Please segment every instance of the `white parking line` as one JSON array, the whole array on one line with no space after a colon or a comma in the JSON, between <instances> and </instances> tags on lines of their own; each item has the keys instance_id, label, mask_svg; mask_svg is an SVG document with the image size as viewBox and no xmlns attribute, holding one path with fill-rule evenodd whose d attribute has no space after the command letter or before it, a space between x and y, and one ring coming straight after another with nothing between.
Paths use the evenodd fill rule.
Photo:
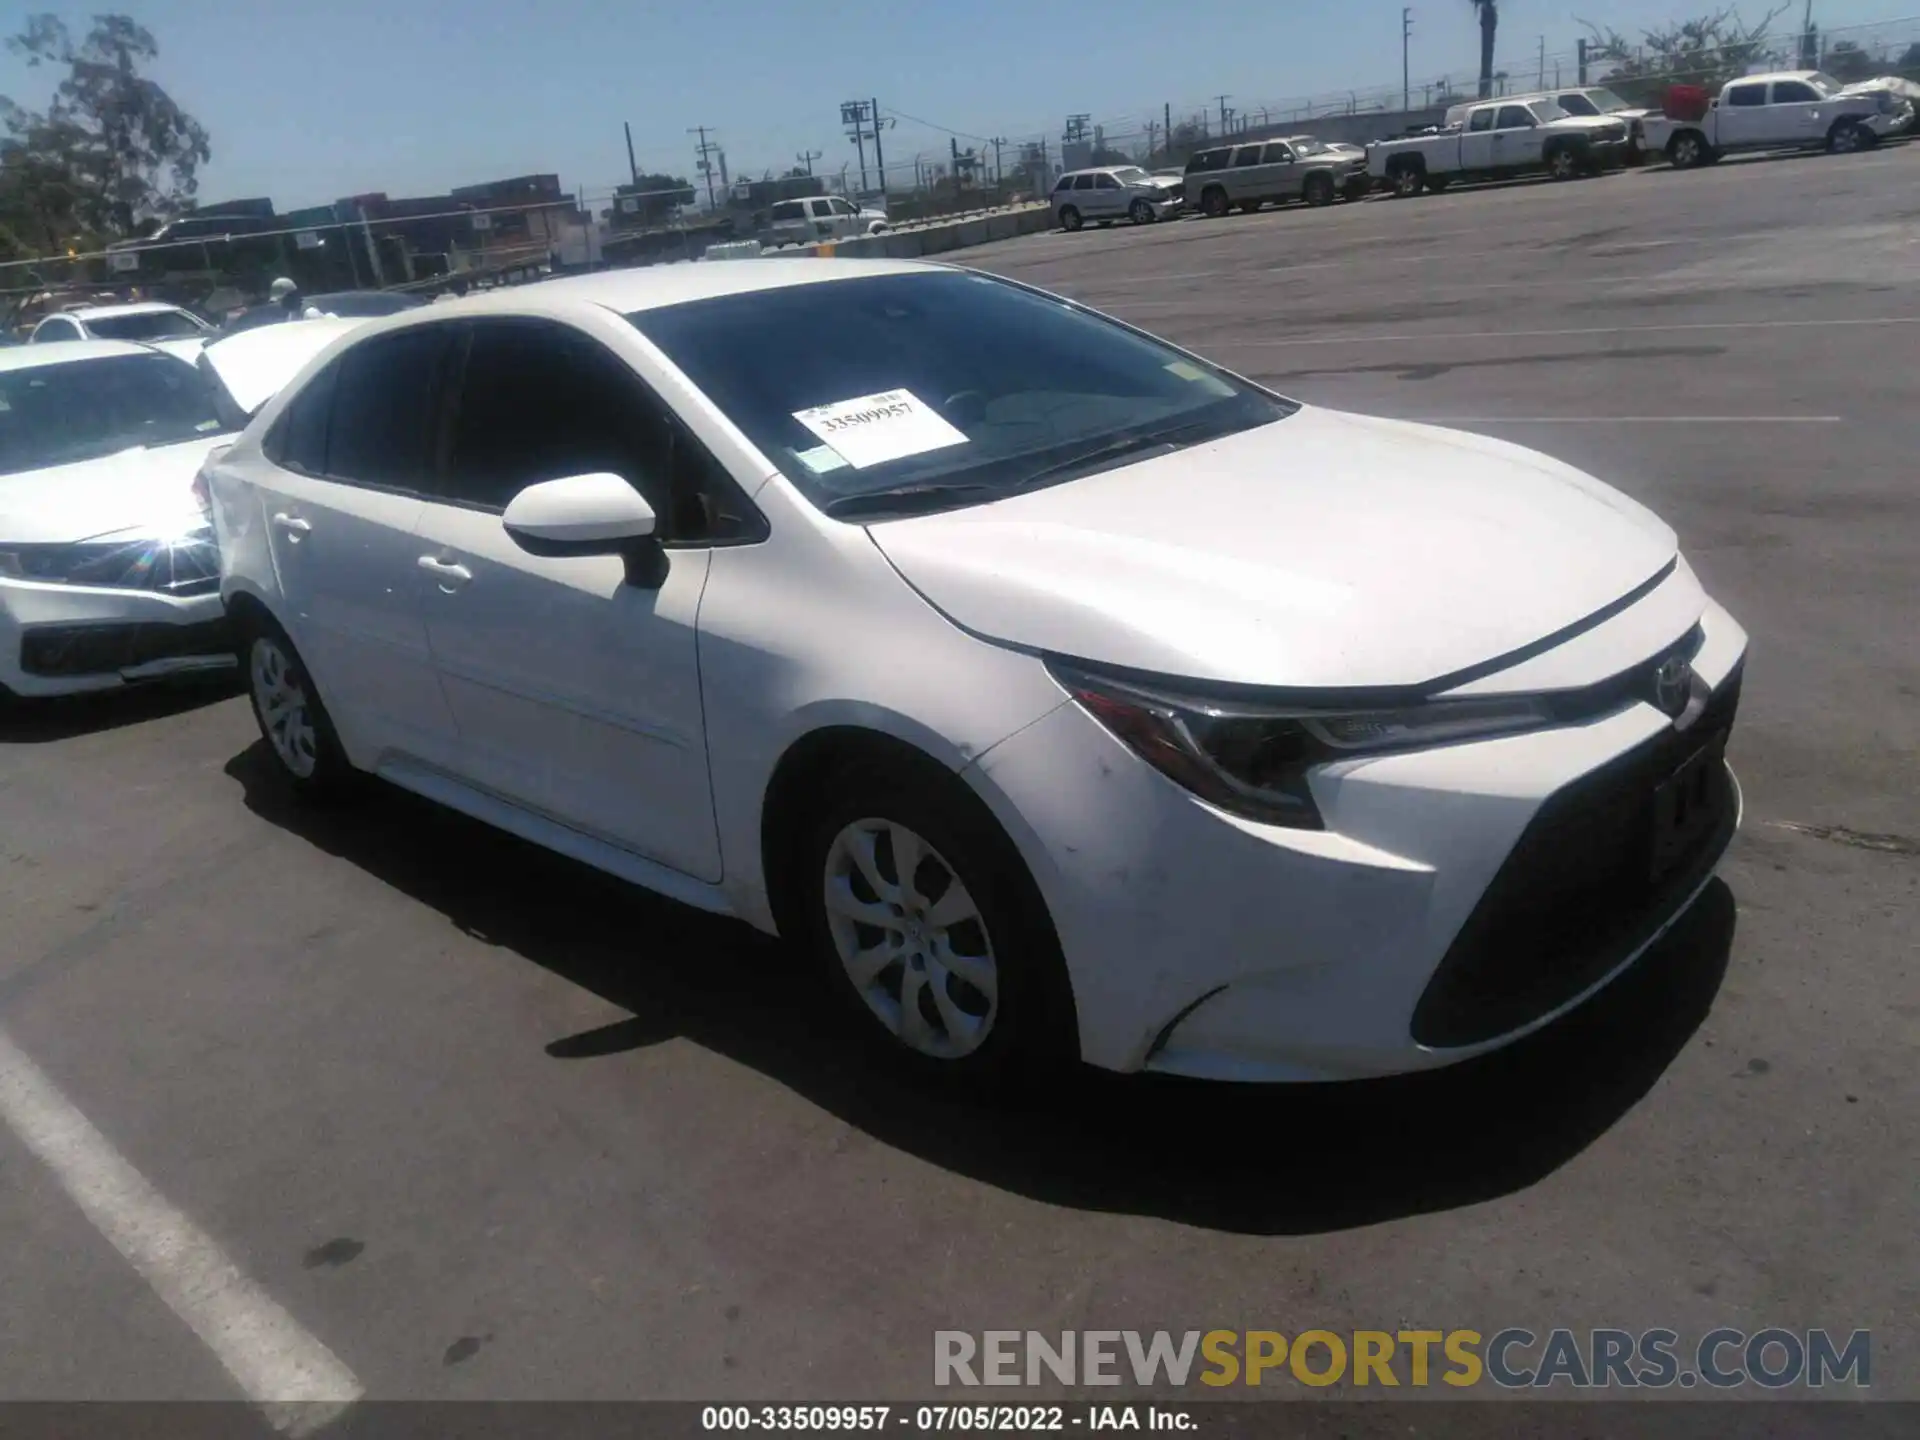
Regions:
<instances>
[{"instance_id":1,"label":"white parking line","mask_svg":"<svg viewBox=\"0 0 1920 1440\"><path fill-rule=\"evenodd\" d=\"M1532 330L1412 333L1281 338L1240 338L1224 337L1208 340L1209 348L1261 348L1526 338L1547 338L1733 330L1798 329L1913 325L1920 324L1920 316L1906 317L1875 317L1750 321L1694 322L1624 326L1563 328Z\"/></svg>"},{"instance_id":2,"label":"white parking line","mask_svg":"<svg viewBox=\"0 0 1920 1440\"><path fill-rule=\"evenodd\" d=\"M5 1034L0 1031L0 1117L56 1177L84 1214L200 1339L274 1427L292 1438L307 1435L332 1421L363 1394L361 1384L336 1356L236 1267L215 1242L153 1188Z\"/></svg>"}]
</instances>

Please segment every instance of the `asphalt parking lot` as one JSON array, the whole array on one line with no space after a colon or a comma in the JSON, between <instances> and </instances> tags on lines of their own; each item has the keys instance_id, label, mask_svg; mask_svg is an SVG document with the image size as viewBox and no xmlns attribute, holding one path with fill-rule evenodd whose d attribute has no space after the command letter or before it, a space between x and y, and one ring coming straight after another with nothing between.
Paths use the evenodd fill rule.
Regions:
<instances>
[{"instance_id":1,"label":"asphalt parking lot","mask_svg":"<svg viewBox=\"0 0 1920 1440\"><path fill-rule=\"evenodd\" d=\"M300 814L278 797L244 701L196 692L14 712L0 720L0 1077L39 1106L77 1110L129 1169L103 1174L62 1110L36 1146L0 1127L0 1398L224 1399L237 1384L165 1299L168 1283L224 1294L266 1374L312 1362L311 1340L370 1397L853 1399L926 1395L935 1329L1673 1327L1873 1329L1875 1392L1920 1399L1920 965L1920 499L1920 149L1909 147L1277 213L1021 239L954 257L1084 299L1310 402L1478 429L1549 451L1620 485L1673 523L1702 579L1754 636L1733 758L1746 794L1746 823L1718 882L1660 950L1583 1012L1504 1055L1415 1081L1256 1093L1102 1080L1000 1117L900 1093L836 1056L783 949L394 793L347 813ZM185 1223L210 1246L181 1278L178 1247L143 1276L102 1218L131 1195L147 1229Z\"/></svg>"}]
</instances>

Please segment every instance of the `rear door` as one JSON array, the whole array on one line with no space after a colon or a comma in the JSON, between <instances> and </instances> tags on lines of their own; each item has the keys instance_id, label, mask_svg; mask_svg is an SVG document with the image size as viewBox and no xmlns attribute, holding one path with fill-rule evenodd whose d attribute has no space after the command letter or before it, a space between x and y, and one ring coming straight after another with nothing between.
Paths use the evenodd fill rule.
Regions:
<instances>
[{"instance_id":1,"label":"rear door","mask_svg":"<svg viewBox=\"0 0 1920 1440\"><path fill-rule=\"evenodd\" d=\"M286 625L336 722L352 729L366 752L402 751L444 766L454 757L454 724L429 655L413 532L423 510L422 490L432 469L442 382L455 331L445 323L410 328L352 347L310 379L275 423L263 447L271 469L262 488L263 517Z\"/></svg>"},{"instance_id":2,"label":"rear door","mask_svg":"<svg viewBox=\"0 0 1920 1440\"><path fill-rule=\"evenodd\" d=\"M1775 122L1769 111L1767 81L1730 85L1716 111L1716 137L1723 148L1774 143Z\"/></svg>"},{"instance_id":3,"label":"rear door","mask_svg":"<svg viewBox=\"0 0 1920 1440\"><path fill-rule=\"evenodd\" d=\"M1499 108L1494 106L1484 106L1468 112L1466 128L1459 141L1460 169L1472 172L1485 172L1494 168L1494 124Z\"/></svg>"},{"instance_id":4,"label":"rear door","mask_svg":"<svg viewBox=\"0 0 1920 1440\"><path fill-rule=\"evenodd\" d=\"M1230 166L1225 175L1229 197L1235 203L1257 203L1263 194L1262 146L1258 144L1236 146L1232 154Z\"/></svg>"}]
</instances>

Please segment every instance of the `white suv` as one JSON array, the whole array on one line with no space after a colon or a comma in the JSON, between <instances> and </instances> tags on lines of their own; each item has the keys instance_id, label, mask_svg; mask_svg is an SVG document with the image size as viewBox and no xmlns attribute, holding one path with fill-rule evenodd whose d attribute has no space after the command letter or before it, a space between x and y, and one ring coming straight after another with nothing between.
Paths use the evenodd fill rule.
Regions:
<instances>
[{"instance_id":1,"label":"white suv","mask_svg":"<svg viewBox=\"0 0 1920 1440\"><path fill-rule=\"evenodd\" d=\"M889 226L884 212L857 207L841 196L822 196L776 202L769 213L769 234L774 243L808 244L863 235L883 233Z\"/></svg>"}]
</instances>

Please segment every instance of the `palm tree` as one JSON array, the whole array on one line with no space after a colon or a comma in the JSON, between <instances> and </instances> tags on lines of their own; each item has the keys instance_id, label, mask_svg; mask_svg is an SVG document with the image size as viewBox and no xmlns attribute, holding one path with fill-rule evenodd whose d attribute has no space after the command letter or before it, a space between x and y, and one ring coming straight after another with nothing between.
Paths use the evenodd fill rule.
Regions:
<instances>
[{"instance_id":1,"label":"palm tree","mask_svg":"<svg viewBox=\"0 0 1920 1440\"><path fill-rule=\"evenodd\" d=\"M1479 88L1479 97L1484 100L1492 95L1495 39L1498 22L1498 11L1494 0L1472 0L1478 15L1481 32L1481 50Z\"/></svg>"}]
</instances>

